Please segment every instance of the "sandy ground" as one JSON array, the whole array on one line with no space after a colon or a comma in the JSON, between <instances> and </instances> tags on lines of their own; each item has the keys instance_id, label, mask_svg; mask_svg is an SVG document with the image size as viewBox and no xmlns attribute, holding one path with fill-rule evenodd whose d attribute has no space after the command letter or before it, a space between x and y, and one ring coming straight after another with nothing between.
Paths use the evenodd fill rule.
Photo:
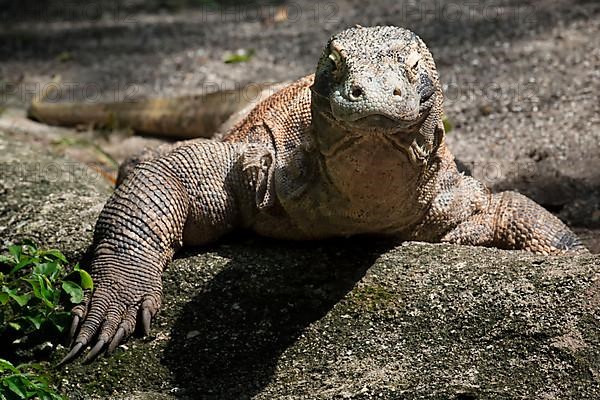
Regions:
<instances>
[{"instance_id":1,"label":"sandy ground","mask_svg":"<svg viewBox=\"0 0 600 400\"><path fill-rule=\"evenodd\" d=\"M600 251L600 204L600 3L585 0L497 1L442 0L366 2L345 0L323 2L223 3L220 11L211 2L191 1L119 1L67 3L49 0L44 6L30 0L18 2L0 1L0 100L5 108L22 108L54 84L58 99L127 101L147 96L204 93L254 82L291 80L312 72L324 43L331 34L351 25L393 24L407 27L417 32L431 47L447 94L446 113L454 128L448 134L448 143L463 167L495 189L516 189L534 198L576 228L592 250ZM103 132L60 131L66 135L87 137L118 161L130 153L154 141ZM241 49L255 51L248 62L224 64L225 57ZM54 150L73 152L64 142Z\"/></svg>"}]
</instances>

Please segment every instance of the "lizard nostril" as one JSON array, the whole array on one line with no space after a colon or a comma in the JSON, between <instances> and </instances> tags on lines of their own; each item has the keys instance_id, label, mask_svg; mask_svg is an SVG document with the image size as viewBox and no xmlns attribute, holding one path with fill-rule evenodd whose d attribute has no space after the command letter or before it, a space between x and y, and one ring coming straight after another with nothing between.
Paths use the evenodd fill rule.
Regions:
<instances>
[{"instance_id":1,"label":"lizard nostril","mask_svg":"<svg viewBox=\"0 0 600 400\"><path fill-rule=\"evenodd\" d=\"M402 94L400 89L399 88L395 88L393 92L394 95L397 96L401 96L401 94Z\"/></svg>"},{"instance_id":2,"label":"lizard nostril","mask_svg":"<svg viewBox=\"0 0 600 400\"><path fill-rule=\"evenodd\" d=\"M360 98L363 94L363 90L359 87L358 86L354 86L351 88L351 92L350 95L351 99L356 100Z\"/></svg>"}]
</instances>

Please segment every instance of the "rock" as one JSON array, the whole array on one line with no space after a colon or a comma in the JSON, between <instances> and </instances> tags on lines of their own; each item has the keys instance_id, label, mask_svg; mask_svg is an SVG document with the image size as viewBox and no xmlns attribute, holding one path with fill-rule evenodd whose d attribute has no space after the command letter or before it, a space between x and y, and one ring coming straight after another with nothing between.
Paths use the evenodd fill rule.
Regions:
<instances>
[{"instance_id":1,"label":"rock","mask_svg":"<svg viewBox=\"0 0 600 400\"><path fill-rule=\"evenodd\" d=\"M51 371L53 380L70 399L110 398L129 399L318 399L418 398L447 399L562 398L597 399L600 392L600 257L596 255L573 257L545 257L493 249L414 243L401 244L362 238L308 243L290 243L237 235L211 248L187 249L170 266L164 276L164 308L154 322L151 339L132 339L112 356L87 365L75 364ZM83 171L81 164L67 169L68 161L32 147L25 147L0 135L1 161L4 169L19 166L30 172L2 173L2 204L7 204L0 219L5 241L28 237L77 257L90 242L93 223L111 188L100 179L81 178L75 171ZM67 352L60 345L52 360L57 361Z\"/></svg>"},{"instance_id":2,"label":"rock","mask_svg":"<svg viewBox=\"0 0 600 400\"><path fill-rule=\"evenodd\" d=\"M74 257L80 256L85 251L91 240L95 220L112 189L109 183L98 173L78 162L65 158L56 156L29 143L19 140L13 135L9 135L0 131L0 236L4 246L8 243L30 238L42 246L57 248L64 251L67 256Z\"/></svg>"},{"instance_id":3,"label":"rock","mask_svg":"<svg viewBox=\"0 0 600 400\"><path fill-rule=\"evenodd\" d=\"M165 306L153 326L154 340L130 340L126 350L87 366L72 364L59 372L59 378L70 381L62 387L74 399L96 396L125 396L140 391L179 398L262 399L402 398L471 399L522 398L541 399L565 398L594 399L600 392L600 257L544 257L492 249L412 243L401 246L359 239L311 243L285 243L252 238L235 238L213 248L187 251L171 265L165 275Z\"/></svg>"}]
</instances>

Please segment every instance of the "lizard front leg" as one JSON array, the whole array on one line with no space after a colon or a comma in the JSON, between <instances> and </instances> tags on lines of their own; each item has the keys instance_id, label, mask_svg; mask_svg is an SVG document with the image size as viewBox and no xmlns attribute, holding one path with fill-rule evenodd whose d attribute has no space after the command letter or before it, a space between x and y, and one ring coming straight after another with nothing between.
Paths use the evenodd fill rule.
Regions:
<instances>
[{"instance_id":1,"label":"lizard front leg","mask_svg":"<svg viewBox=\"0 0 600 400\"><path fill-rule=\"evenodd\" d=\"M117 186L123 182L129 173L134 170L137 165L141 163L162 157L174 151L179 147L188 145L194 142L202 143L206 139L196 139L194 140L182 141L171 143L165 143L155 147L149 148L145 148L139 152L132 155L127 158L119 165L118 174L116 181Z\"/></svg>"},{"instance_id":2,"label":"lizard front leg","mask_svg":"<svg viewBox=\"0 0 600 400\"><path fill-rule=\"evenodd\" d=\"M442 241L451 243L490 246L505 249L519 249L541 254L585 253L587 250L572 231L561 221L534 201L516 192L506 191L489 196L489 201L485 207L472 215L449 232L443 236Z\"/></svg>"},{"instance_id":3,"label":"lizard front leg","mask_svg":"<svg viewBox=\"0 0 600 400\"><path fill-rule=\"evenodd\" d=\"M65 363L75 358L81 350L97 337L96 343L84 361L90 360L105 348L111 353L122 340L133 332L139 315L146 334L149 329L151 319L160 309L162 289L161 274L182 242L205 243L213 241L240 223L242 213L252 212L254 197L255 178L261 175L249 173L243 161L250 145L204 141L196 141L180 147L165 156L137 165L118 187L103 209L96 224L91 270L96 290L75 308L71 334L78 333L71 350L61 363ZM189 232L197 237L184 238Z\"/></svg>"}]
</instances>

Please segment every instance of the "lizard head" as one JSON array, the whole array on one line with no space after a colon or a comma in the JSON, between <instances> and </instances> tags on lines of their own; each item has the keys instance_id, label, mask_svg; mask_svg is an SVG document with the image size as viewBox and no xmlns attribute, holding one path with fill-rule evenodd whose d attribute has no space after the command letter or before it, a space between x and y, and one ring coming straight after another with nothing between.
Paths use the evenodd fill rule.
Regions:
<instances>
[{"instance_id":1,"label":"lizard head","mask_svg":"<svg viewBox=\"0 0 600 400\"><path fill-rule=\"evenodd\" d=\"M319 127L317 135L329 135L316 139L331 145L336 141L344 141L353 136L383 134L407 151L414 161L423 162L443 137L441 125L442 94L434 62L428 49L417 35L406 29L389 26L351 28L333 36L329 41L319 61L312 90L312 108L313 120Z\"/></svg>"}]
</instances>

